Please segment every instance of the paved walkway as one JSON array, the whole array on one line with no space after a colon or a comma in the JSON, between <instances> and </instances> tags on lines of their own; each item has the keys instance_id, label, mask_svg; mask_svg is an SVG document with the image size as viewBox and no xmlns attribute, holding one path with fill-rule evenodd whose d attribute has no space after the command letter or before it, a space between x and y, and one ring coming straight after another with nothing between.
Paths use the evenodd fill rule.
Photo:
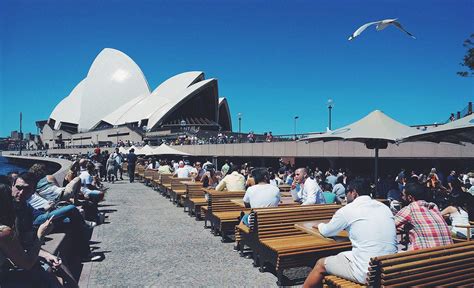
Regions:
<instances>
[{"instance_id":1,"label":"paved walkway","mask_svg":"<svg viewBox=\"0 0 474 288\"><path fill-rule=\"evenodd\" d=\"M103 209L109 210L107 223L94 228L93 240L101 243L91 245L99 247L96 251L104 251L105 259L101 262L89 263L84 266L81 276L80 287L125 286L144 286L177 287L192 286L221 287L226 286L275 287L277 279L272 273L261 273L252 266L252 260L240 257L238 253L232 251L233 243L221 243L220 238L212 235L208 229L203 229L203 221L196 221L163 197L157 192L141 183L128 183L128 181L119 181L112 185L107 194Z\"/></svg>"}]
</instances>

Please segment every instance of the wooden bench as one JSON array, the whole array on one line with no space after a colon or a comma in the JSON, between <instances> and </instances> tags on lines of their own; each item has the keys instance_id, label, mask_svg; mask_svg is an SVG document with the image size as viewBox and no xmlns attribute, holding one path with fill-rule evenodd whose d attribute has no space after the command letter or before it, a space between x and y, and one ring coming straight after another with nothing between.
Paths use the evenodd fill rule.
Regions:
<instances>
[{"instance_id":1,"label":"wooden bench","mask_svg":"<svg viewBox=\"0 0 474 288\"><path fill-rule=\"evenodd\" d=\"M144 169L143 179L146 185L147 185L152 182L154 175L158 171L150 169L146 169L145 171Z\"/></svg>"},{"instance_id":2,"label":"wooden bench","mask_svg":"<svg viewBox=\"0 0 474 288\"><path fill-rule=\"evenodd\" d=\"M161 173L158 171L156 171L153 175L153 177L151 181L151 184L154 190L155 188L155 190L159 189L161 182Z\"/></svg>"},{"instance_id":3,"label":"wooden bench","mask_svg":"<svg viewBox=\"0 0 474 288\"><path fill-rule=\"evenodd\" d=\"M472 264L474 261L474 241L469 241L450 245L405 252L373 258L369 264L368 283L369 285L385 287L400 286L447 286L474 285L474 268Z\"/></svg>"},{"instance_id":4,"label":"wooden bench","mask_svg":"<svg viewBox=\"0 0 474 288\"><path fill-rule=\"evenodd\" d=\"M145 167L141 165L137 165L136 167L135 174L140 182L141 181L142 181L144 177Z\"/></svg>"},{"instance_id":5,"label":"wooden bench","mask_svg":"<svg viewBox=\"0 0 474 288\"><path fill-rule=\"evenodd\" d=\"M411 251L377 257L370 260L367 278L368 286L373 287L428 287L445 286L454 287L459 286L472 287L474 284L474 268L472 264L474 261L474 241L467 241L461 243ZM326 276L324 282L329 287L356 287L352 285L361 285L338 277L332 276Z\"/></svg>"},{"instance_id":6,"label":"wooden bench","mask_svg":"<svg viewBox=\"0 0 474 288\"><path fill-rule=\"evenodd\" d=\"M295 228L295 224L300 222L320 220L329 220L341 205L315 205L269 208L253 209L250 216L250 227L246 228L242 223L236 227L236 234L237 248L242 252L247 245L253 252L254 266L259 266L262 272L272 267L278 279L278 285L284 285L287 280L283 273L287 269L299 267L313 267L316 261L320 258L336 254L343 251L349 250L353 247L349 241L339 242L321 237L320 238L306 233Z\"/></svg>"},{"instance_id":7,"label":"wooden bench","mask_svg":"<svg viewBox=\"0 0 474 288\"><path fill-rule=\"evenodd\" d=\"M181 182L186 181L190 181L193 179L191 178L180 178L172 177L170 183L169 196L170 194L170 201L179 206L183 206L183 204L181 201L181 196L185 194L186 192L186 186Z\"/></svg>"},{"instance_id":8,"label":"wooden bench","mask_svg":"<svg viewBox=\"0 0 474 288\"><path fill-rule=\"evenodd\" d=\"M185 182L186 190L185 198L183 199L184 203L184 211L189 213L187 214L191 216L195 216L197 220L201 219L201 206L207 205L207 199L205 198L205 194L202 186L202 182L197 181L193 183Z\"/></svg>"},{"instance_id":9,"label":"wooden bench","mask_svg":"<svg viewBox=\"0 0 474 288\"><path fill-rule=\"evenodd\" d=\"M169 197L169 191L171 188L171 180L173 175L172 174L162 173L164 174L160 174L159 187L161 194L167 197Z\"/></svg>"},{"instance_id":10,"label":"wooden bench","mask_svg":"<svg viewBox=\"0 0 474 288\"><path fill-rule=\"evenodd\" d=\"M207 208L204 209L205 213L205 227L208 227L206 222L210 223L211 232L215 235L220 235L223 241L227 240L229 236L233 235L235 231L235 225L239 224L241 212L249 212L251 209L246 209L230 201L230 199L241 199L245 195L245 191L224 191L206 190L207 196Z\"/></svg>"}]
</instances>

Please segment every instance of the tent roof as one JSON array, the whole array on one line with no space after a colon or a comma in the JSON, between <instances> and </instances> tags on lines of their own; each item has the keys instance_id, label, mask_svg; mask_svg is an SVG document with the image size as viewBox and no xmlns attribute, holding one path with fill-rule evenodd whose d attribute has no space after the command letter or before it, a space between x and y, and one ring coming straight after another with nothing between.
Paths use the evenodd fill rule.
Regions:
<instances>
[{"instance_id":1,"label":"tent roof","mask_svg":"<svg viewBox=\"0 0 474 288\"><path fill-rule=\"evenodd\" d=\"M140 149L139 150L139 151L135 153L137 154L142 155L153 155L151 154L153 150L152 146L146 145L144 146Z\"/></svg>"},{"instance_id":2,"label":"tent roof","mask_svg":"<svg viewBox=\"0 0 474 288\"><path fill-rule=\"evenodd\" d=\"M153 149L153 150L150 155L183 155L183 156L187 155L191 155L191 154L183 152L180 151L172 148L163 143L159 146Z\"/></svg>"},{"instance_id":3,"label":"tent roof","mask_svg":"<svg viewBox=\"0 0 474 288\"><path fill-rule=\"evenodd\" d=\"M474 114L471 114L460 119L429 129L423 131L417 130L409 136L402 139L401 142L426 141L439 143L442 142L447 142L454 143L458 144L462 142L474 143Z\"/></svg>"},{"instance_id":4,"label":"tent roof","mask_svg":"<svg viewBox=\"0 0 474 288\"><path fill-rule=\"evenodd\" d=\"M379 110L375 110L363 118L353 123L338 129L315 136L303 139L301 140L310 141L320 141L343 140L351 140L365 143L371 140L384 140L388 142L394 142L398 139L405 137L414 133L415 128L410 127L396 121Z\"/></svg>"}]
</instances>

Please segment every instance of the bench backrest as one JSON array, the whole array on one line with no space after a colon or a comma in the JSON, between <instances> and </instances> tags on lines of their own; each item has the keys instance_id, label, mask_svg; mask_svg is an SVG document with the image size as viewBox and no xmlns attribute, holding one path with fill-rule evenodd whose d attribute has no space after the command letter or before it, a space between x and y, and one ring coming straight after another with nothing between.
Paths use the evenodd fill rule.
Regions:
<instances>
[{"instance_id":1,"label":"bench backrest","mask_svg":"<svg viewBox=\"0 0 474 288\"><path fill-rule=\"evenodd\" d=\"M153 174L157 171L149 169L148 170L144 170L144 177L153 177Z\"/></svg>"},{"instance_id":2,"label":"bench backrest","mask_svg":"<svg viewBox=\"0 0 474 288\"><path fill-rule=\"evenodd\" d=\"M341 206L340 205L324 204L317 204L315 205L295 206L287 207L265 208L256 209L252 210L250 218L252 219L250 227L251 232L256 234L257 237L261 240L271 238L295 235L301 235L306 233L295 228L294 224L301 222L320 220L330 219Z\"/></svg>"},{"instance_id":3,"label":"bench backrest","mask_svg":"<svg viewBox=\"0 0 474 288\"><path fill-rule=\"evenodd\" d=\"M190 181L193 179L191 178L180 178L172 177L171 180L171 190L186 190L186 186L181 182L183 181Z\"/></svg>"},{"instance_id":4,"label":"bench backrest","mask_svg":"<svg viewBox=\"0 0 474 288\"><path fill-rule=\"evenodd\" d=\"M204 193L202 185L202 182L194 182L196 183L189 185L191 184L186 185L186 189L187 189L186 193L188 198L203 197L205 193Z\"/></svg>"},{"instance_id":5,"label":"bench backrest","mask_svg":"<svg viewBox=\"0 0 474 288\"><path fill-rule=\"evenodd\" d=\"M244 208L230 201L230 199L243 198L245 191L208 191L208 213L227 211L231 211L244 210Z\"/></svg>"},{"instance_id":6,"label":"bench backrest","mask_svg":"<svg viewBox=\"0 0 474 288\"><path fill-rule=\"evenodd\" d=\"M162 174L160 174L160 183L163 185L170 184L171 182L172 176L174 175L170 174L164 173Z\"/></svg>"},{"instance_id":7,"label":"bench backrest","mask_svg":"<svg viewBox=\"0 0 474 288\"><path fill-rule=\"evenodd\" d=\"M474 261L474 241L449 245L394 254L378 257L371 259L369 266L368 280L369 286L415 286L419 285L426 286L448 286L474 285L474 268L471 266Z\"/></svg>"}]
</instances>

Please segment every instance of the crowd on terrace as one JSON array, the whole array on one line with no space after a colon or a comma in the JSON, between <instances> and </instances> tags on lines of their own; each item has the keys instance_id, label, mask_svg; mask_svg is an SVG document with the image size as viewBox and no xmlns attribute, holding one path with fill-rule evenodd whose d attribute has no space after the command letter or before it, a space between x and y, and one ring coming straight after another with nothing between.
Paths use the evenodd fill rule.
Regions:
<instances>
[{"instance_id":1,"label":"crowd on terrace","mask_svg":"<svg viewBox=\"0 0 474 288\"><path fill-rule=\"evenodd\" d=\"M0 209L0 272L2 283L59 283L56 277L61 276L61 259L41 249L42 240L49 232L64 232L70 235L78 257L83 261L95 261L99 257L90 251L89 241L93 227L104 221L104 215L98 212L97 204L104 199L103 180L112 183L123 180L123 164L127 163L129 179L132 183L136 168L141 167L178 178L190 178L206 187L220 191L246 191L242 200L247 208L278 207L281 203L281 187L287 186L294 201L303 205L339 203L343 205L334 215L329 223L321 223L317 226L321 234L328 237L333 236L344 229L349 231L349 238L353 245L353 250L320 259L306 280L305 287L319 286L325 274L333 274L360 283L364 283L370 257L398 252L396 230L407 232L407 249L414 250L451 244L453 238L467 239L470 230L462 228L474 220L474 171L451 172L446 176L435 168L418 171L401 169L397 175L388 175L373 183L343 168L322 170L317 167L297 167L280 159L278 167L255 167L249 162L238 165L227 160L220 168L208 160L192 162L185 158L170 159L151 157L137 157L132 149L128 155L120 154L118 147L112 154L96 148L93 153L77 157L61 184L51 175L47 175L45 168L42 164L34 164L28 172L20 173L11 172L7 177L2 177ZM241 218L243 225L249 225L249 214Z\"/></svg>"}]
</instances>

